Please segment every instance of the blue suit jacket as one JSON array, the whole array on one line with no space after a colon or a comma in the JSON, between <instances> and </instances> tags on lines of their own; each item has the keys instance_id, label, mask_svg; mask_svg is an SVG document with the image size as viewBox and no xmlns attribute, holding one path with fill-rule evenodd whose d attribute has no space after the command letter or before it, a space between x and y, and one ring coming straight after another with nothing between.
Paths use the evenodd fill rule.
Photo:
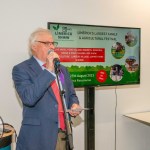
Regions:
<instances>
[{"instance_id":1,"label":"blue suit jacket","mask_svg":"<svg viewBox=\"0 0 150 150\"><path fill-rule=\"evenodd\" d=\"M35 57L31 57L31 58L15 66L14 66L12 74L15 86L16 89L22 101L23 105L23 118L21 127L17 142L17 146L16 150L55 150L56 140L57 142L58 126L58 106L57 101L53 92L50 86L51 82L56 78L47 71L48 70L43 70L34 58ZM64 76L64 82L62 85L65 90L65 98L68 109L71 107L73 103L79 103L78 99L75 92L72 81L71 82L70 76L66 68L62 64L60 68Z\"/></svg>"}]
</instances>

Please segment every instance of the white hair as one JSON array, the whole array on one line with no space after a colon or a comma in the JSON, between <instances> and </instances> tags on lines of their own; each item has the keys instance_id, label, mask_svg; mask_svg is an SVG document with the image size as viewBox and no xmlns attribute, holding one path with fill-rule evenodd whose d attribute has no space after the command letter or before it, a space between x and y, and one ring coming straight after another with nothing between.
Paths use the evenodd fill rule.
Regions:
<instances>
[{"instance_id":1,"label":"white hair","mask_svg":"<svg viewBox=\"0 0 150 150\"><path fill-rule=\"evenodd\" d=\"M35 42L36 41L39 34L41 34L45 33L51 35L52 35L51 31L49 29L39 28L32 33L31 34L29 38L29 44L28 42L29 50L32 51L32 46Z\"/></svg>"}]
</instances>

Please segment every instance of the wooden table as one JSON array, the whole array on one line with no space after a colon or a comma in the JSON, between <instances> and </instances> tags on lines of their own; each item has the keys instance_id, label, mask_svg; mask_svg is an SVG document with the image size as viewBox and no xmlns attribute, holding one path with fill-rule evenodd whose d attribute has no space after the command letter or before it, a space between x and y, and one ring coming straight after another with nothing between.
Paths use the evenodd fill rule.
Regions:
<instances>
[{"instance_id":1,"label":"wooden table","mask_svg":"<svg viewBox=\"0 0 150 150\"><path fill-rule=\"evenodd\" d=\"M145 124L150 126L150 112L139 112L141 113L136 113L128 114L124 115L124 116L132 119Z\"/></svg>"}]
</instances>

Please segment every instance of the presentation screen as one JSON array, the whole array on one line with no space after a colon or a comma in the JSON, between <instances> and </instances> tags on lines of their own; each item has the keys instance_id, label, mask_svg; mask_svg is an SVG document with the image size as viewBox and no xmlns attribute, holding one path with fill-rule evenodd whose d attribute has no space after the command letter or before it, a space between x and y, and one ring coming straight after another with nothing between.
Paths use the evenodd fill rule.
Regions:
<instances>
[{"instance_id":1,"label":"presentation screen","mask_svg":"<svg viewBox=\"0 0 150 150\"><path fill-rule=\"evenodd\" d=\"M54 50L59 54L61 63L66 66L69 72L75 87L96 86L114 86L121 85L140 84L140 28L126 27L101 26L95 25L76 24L62 23L52 22L48 22L48 29L50 29L54 38L54 41L58 42L58 46Z\"/></svg>"}]
</instances>

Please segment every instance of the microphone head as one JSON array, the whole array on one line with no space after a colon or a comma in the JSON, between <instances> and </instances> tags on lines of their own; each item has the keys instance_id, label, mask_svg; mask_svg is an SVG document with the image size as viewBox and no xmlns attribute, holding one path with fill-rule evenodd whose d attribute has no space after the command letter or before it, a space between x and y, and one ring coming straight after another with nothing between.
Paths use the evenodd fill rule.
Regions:
<instances>
[{"instance_id":1,"label":"microphone head","mask_svg":"<svg viewBox=\"0 0 150 150\"><path fill-rule=\"evenodd\" d=\"M48 55L52 52L53 52L55 51L51 49L49 50L48 51Z\"/></svg>"},{"instance_id":2,"label":"microphone head","mask_svg":"<svg viewBox=\"0 0 150 150\"><path fill-rule=\"evenodd\" d=\"M53 60L54 66L55 68L59 68L60 64L60 60L58 58L54 58Z\"/></svg>"}]
</instances>

